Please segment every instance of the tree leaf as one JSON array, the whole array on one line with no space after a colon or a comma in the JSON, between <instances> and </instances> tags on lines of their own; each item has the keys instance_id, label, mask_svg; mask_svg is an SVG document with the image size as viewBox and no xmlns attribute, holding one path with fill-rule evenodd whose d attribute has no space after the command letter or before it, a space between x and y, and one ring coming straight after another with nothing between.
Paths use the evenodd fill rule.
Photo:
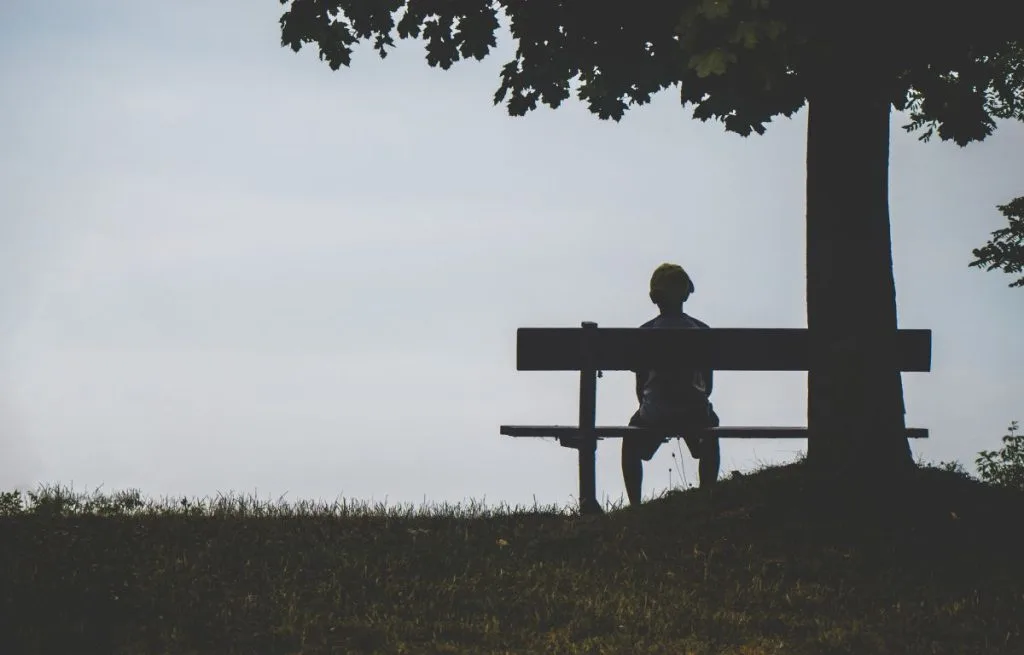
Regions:
<instances>
[{"instance_id":1,"label":"tree leaf","mask_svg":"<svg viewBox=\"0 0 1024 655\"><path fill-rule=\"evenodd\" d=\"M737 58L735 54L722 48L715 48L705 53L694 55L689 60L688 65L695 70L698 76L702 78L712 75L721 75L725 73L728 67L729 63L735 62Z\"/></svg>"},{"instance_id":2,"label":"tree leaf","mask_svg":"<svg viewBox=\"0 0 1024 655\"><path fill-rule=\"evenodd\" d=\"M702 0L700 6L700 13L704 15L708 20L716 20L725 18L729 15L732 3L732 0Z\"/></svg>"}]
</instances>

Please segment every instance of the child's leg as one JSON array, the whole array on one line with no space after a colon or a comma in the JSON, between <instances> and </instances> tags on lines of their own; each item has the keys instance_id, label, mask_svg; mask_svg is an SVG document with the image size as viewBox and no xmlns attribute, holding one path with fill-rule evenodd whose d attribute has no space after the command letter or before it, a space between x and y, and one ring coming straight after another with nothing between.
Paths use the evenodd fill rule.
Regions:
<instances>
[{"instance_id":1,"label":"child's leg","mask_svg":"<svg viewBox=\"0 0 1024 655\"><path fill-rule=\"evenodd\" d=\"M647 437L641 438L627 437L622 439L621 464L624 484L630 504L635 505L641 504L642 499L643 462L651 459L659 448L664 439L657 437ZM637 427L651 427L649 423L642 418L639 410L630 418L629 425Z\"/></svg>"},{"instance_id":2,"label":"child's leg","mask_svg":"<svg viewBox=\"0 0 1024 655\"><path fill-rule=\"evenodd\" d=\"M720 467L720 450L719 437L701 437L685 436L684 440L692 456L698 460L699 484L703 489L717 483Z\"/></svg>"},{"instance_id":3,"label":"child's leg","mask_svg":"<svg viewBox=\"0 0 1024 655\"><path fill-rule=\"evenodd\" d=\"M699 481L700 487L705 488L712 486L716 483L719 475L720 467L720 447L719 440L716 436L715 438L704 438L701 445L702 449L701 456L699 460Z\"/></svg>"},{"instance_id":4,"label":"child's leg","mask_svg":"<svg viewBox=\"0 0 1024 655\"><path fill-rule=\"evenodd\" d=\"M621 465L624 484L629 501L631 505L640 505L641 497L643 474L643 463L642 456L634 441L629 439L623 439L621 455Z\"/></svg>"}]
</instances>

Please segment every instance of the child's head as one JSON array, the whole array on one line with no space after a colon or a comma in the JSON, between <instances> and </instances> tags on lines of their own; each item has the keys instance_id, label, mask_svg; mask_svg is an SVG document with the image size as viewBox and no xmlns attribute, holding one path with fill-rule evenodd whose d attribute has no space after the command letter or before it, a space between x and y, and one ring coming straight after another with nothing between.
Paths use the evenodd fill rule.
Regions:
<instances>
[{"instance_id":1,"label":"child's head","mask_svg":"<svg viewBox=\"0 0 1024 655\"><path fill-rule=\"evenodd\" d=\"M661 308L671 308L681 306L694 291L694 285L686 272L681 266L663 262L654 272L651 278L649 295L651 300Z\"/></svg>"}]
</instances>

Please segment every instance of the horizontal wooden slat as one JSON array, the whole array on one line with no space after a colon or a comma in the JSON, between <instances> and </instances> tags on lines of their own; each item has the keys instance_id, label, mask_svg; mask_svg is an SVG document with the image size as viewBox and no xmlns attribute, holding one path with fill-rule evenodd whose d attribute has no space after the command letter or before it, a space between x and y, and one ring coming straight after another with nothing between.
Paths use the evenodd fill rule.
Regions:
<instances>
[{"instance_id":1,"label":"horizontal wooden slat","mask_svg":"<svg viewBox=\"0 0 1024 655\"><path fill-rule=\"evenodd\" d=\"M716 428L708 428L704 433L724 438L767 439L794 438L807 438L807 428L797 426L781 427L721 426ZM572 438L578 436L580 429L576 426L534 425L504 425L499 428L502 435L518 437ZM634 436L663 434L664 431L627 426L597 426L594 431L597 438L621 438ZM906 438L922 439L928 437L928 430L920 428L906 428Z\"/></svg>"},{"instance_id":2,"label":"horizontal wooden slat","mask_svg":"<svg viewBox=\"0 0 1024 655\"><path fill-rule=\"evenodd\" d=\"M598 328L589 330L591 365L598 370L636 370L660 367L694 367L718 370L769 371L807 371L810 363L810 342L808 329L802 328L777 328L771 329L737 328L689 329L681 328L649 329L629 328ZM517 332L517 369L523 371L575 371L587 366L583 350L583 328L519 328ZM931 330L899 330L889 348L895 366L901 371L926 372L931 368Z\"/></svg>"}]
</instances>

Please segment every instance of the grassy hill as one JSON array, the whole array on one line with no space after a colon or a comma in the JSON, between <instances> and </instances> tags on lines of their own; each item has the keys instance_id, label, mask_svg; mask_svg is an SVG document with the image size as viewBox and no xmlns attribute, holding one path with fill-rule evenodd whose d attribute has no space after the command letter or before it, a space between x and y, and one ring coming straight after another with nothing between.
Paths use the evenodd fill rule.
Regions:
<instances>
[{"instance_id":1,"label":"grassy hill","mask_svg":"<svg viewBox=\"0 0 1024 655\"><path fill-rule=\"evenodd\" d=\"M922 468L903 489L830 495L823 493L800 463L725 480L712 495L698 491L675 492L643 506L585 519L552 510L489 510L477 506L414 508L261 504L240 497L200 504L147 502L133 494L85 497L50 488L25 507L10 493L0 505L0 653L731 653L751 655L765 653L1024 653L1024 494L989 487L954 473Z\"/></svg>"}]
</instances>

